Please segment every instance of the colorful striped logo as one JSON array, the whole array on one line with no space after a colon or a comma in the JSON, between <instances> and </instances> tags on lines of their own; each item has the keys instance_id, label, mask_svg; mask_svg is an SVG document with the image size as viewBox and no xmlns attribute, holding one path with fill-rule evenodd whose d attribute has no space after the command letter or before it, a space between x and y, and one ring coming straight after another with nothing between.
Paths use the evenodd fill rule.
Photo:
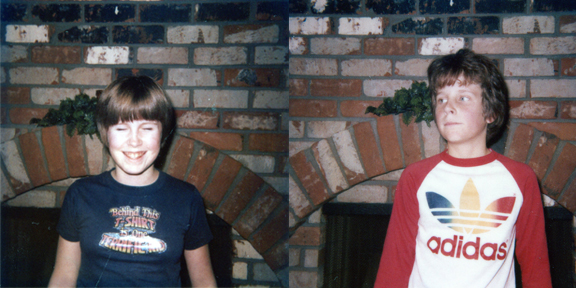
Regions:
<instances>
[{"instance_id":1,"label":"colorful striped logo","mask_svg":"<svg viewBox=\"0 0 576 288\"><path fill-rule=\"evenodd\" d=\"M516 197L503 197L492 202L482 210L478 192L471 178L466 183L461 193L459 209L457 208L447 199L443 196L435 192L426 192L426 197L433 216L441 223L458 232L469 234L479 234L487 232L498 227L508 219L513 209Z\"/></svg>"}]
</instances>

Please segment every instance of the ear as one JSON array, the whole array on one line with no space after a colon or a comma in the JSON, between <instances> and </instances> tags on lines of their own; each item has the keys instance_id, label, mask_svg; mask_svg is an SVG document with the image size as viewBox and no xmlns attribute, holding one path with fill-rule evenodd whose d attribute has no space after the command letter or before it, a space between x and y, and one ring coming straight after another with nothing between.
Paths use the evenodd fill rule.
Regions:
<instances>
[{"instance_id":1,"label":"ear","mask_svg":"<svg viewBox=\"0 0 576 288\"><path fill-rule=\"evenodd\" d=\"M489 124L495 121L495 117L493 116L488 116L490 117L486 117L485 120L487 124Z\"/></svg>"}]
</instances>

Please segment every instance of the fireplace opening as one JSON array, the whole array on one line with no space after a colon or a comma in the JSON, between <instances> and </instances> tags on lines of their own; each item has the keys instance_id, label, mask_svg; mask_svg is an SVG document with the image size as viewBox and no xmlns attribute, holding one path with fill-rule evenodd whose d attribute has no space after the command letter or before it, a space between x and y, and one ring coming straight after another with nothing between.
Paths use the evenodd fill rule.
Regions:
<instances>
[{"instance_id":1,"label":"fireplace opening","mask_svg":"<svg viewBox=\"0 0 576 288\"><path fill-rule=\"evenodd\" d=\"M323 213L326 219L324 275L324 288L345 288L349 287L372 288L374 284L379 264L386 232L392 209L392 204L340 203L328 203L323 205ZM574 287L574 261L573 257L574 245L573 226L572 222L573 216L569 211L561 207L545 207L546 234L548 241L549 256L552 280L554 288ZM521 272L518 265L516 265L517 287L521 287Z\"/></svg>"},{"instance_id":2,"label":"fireplace opening","mask_svg":"<svg viewBox=\"0 0 576 288\"><path fill-rule=\"evenodd\" d=\"M58 235L56 228L60 213L60 208L35 208L2 206L1 215L1 287L46 287L52 272L56 254ZM233 250L231 226L216 215L207 214L208 222L214 237L209 246L212 265L216 278L219 287L232 287L232 266ZM181 276L184 287L190 287L190 283L184 262Z\"/></svg>"}]
</instances>

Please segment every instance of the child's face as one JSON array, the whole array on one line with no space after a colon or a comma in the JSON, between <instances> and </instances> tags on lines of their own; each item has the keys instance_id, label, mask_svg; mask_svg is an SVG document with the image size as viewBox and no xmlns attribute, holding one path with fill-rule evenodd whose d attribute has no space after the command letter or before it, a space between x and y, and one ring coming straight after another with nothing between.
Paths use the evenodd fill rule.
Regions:
<instances>
[{"instance_id":1,"label":"child's face","mask_svg":"<svg viewBox=\"0 0 576 288\"><path fill-rule=\"evenodd\" d=\"M124 184L136 186L149 184L150 180L156 180L148 178L153 176L155 172L153 164L159 153L161 145L161 125L158 121L142 120L136 120L131 122L121 122L110 127L107 132L110 153L116 164L115 178ZM119 179L129 179L133 182L125 183Z\"/></svg>"},{"instance_id":2,"label":"child's face","mask_svg":"<svg viewBox=\"0 0 576 288\"><path fill-rule=\"evenodd\" d=\"M435 119L440 133L448 143L448 147L456 145L465 145L459 147L471 149L486 147L486 138L487 124L493 121L486 119L483 111L482 94L482 89L479 84L471 83L462 86L464 80L461 75L453 86L446 86L438 90L435 105Z\"/></svg>"}]
</instances>

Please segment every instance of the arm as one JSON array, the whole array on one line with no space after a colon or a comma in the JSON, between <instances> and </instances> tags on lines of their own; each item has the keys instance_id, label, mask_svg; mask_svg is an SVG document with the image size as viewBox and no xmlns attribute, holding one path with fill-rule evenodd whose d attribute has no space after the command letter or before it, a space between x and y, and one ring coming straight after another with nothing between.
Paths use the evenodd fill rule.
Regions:
<instances>
[{"instance_id":1,"label":"arm","mask_svg":"<svg viewBox=\"0 0 576 288\"><path fill-rule=\"evenodd\" d=\"M418 230L418 222L419 216L418 201L416 197L415 184L406 170L401 177L396 190L392 213L385 240L384 247L377 276L374 287L407 287L414 263L415 259L415 253L416 237Z\"/></svg>"},{"instance_id":2,"label":"arm","mask_svg":"<svg viewBox=\"0 0 576 288\"><path fill-rule=\"evenodd\" d=\"M540 190L535 176L530 169L530 173L524 183L523 192L524 200L516 224L517 237L516 242L516 256L521 267L522 273L522 281L523 287L551 287L550 265L549 264L546 235L545 234L543 209Z\"/></svg>"},{"instance_id":3,"label":"arm","mask_svg":"<svg viewBox=\"0 0 576 288\"><path fill-rule=\"evenodd\" d=\"M81 253L80 242L72 242L66 240L60 236L59 238L56 259L54 270L49 282L48 287L75 287L79 271L81 260Z\"/></svg>"},{"instance_id":4,"label":"arm","mask_svg":"<svg viewBox=\"0 0 576 288\"><path fill-rule=\"evenodd\" d=\"M189 274L191 281L193 287L217 287L215 278L212 270L208 246L208 244L200 247L193 250L185 250L184 254Z\"/></svg>"}]
</instances>

